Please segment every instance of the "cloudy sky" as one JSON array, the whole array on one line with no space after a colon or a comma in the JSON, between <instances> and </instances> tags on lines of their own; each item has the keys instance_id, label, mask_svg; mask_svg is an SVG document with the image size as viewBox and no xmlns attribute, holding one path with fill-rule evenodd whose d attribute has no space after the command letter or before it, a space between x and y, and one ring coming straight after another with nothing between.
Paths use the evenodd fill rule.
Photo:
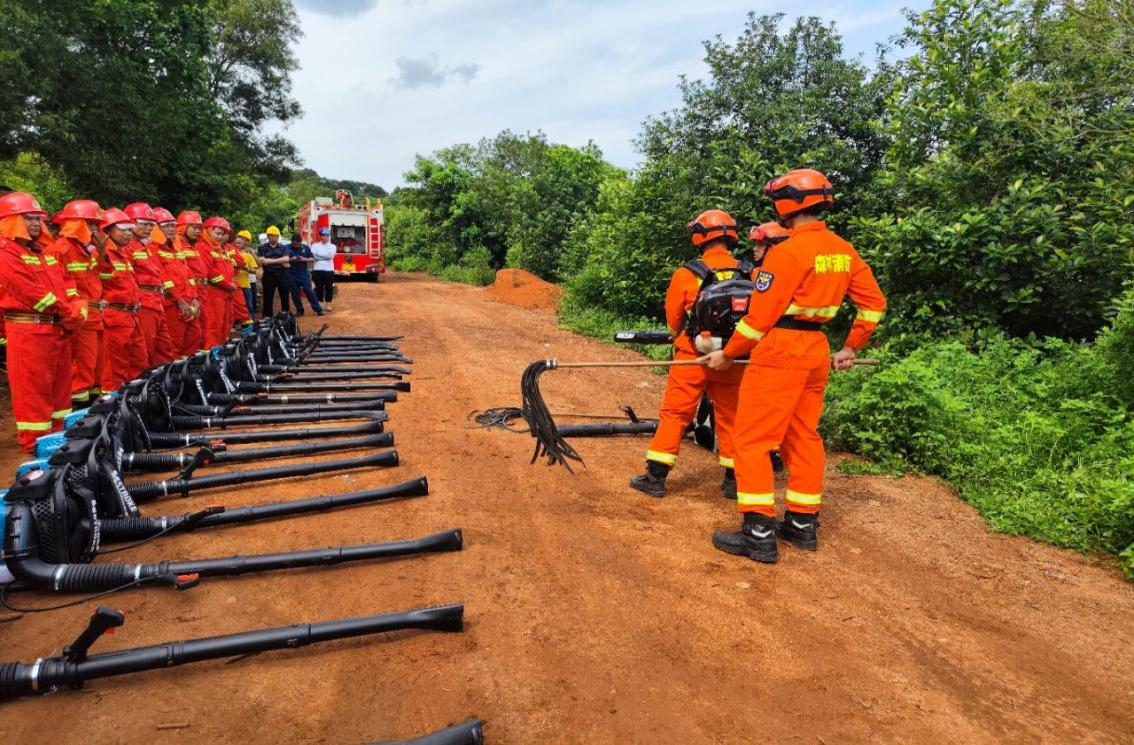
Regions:
<instances>
[{"instance_id":1,"label":"cloudy sky","mask_svg":"<svg viewBox=\"0 0 1134 745\"><path fill-rule=\"evenodd\" d=\"M696 78L704 75L702 41L720 33L726 40L736 38L749 12L800 14L801 5L783 0L670 0L544 0L295 0L305 37L294 51L302 68L293 75L294 91L306 114L284 132L298 145L307 166L325 176L369 181L391 188L399 184L415 157L460 142L475 142L505 129L520 132L542 130L552 141L580 145L594 139L611 162L630 168L638 162L632 143L644 118L677 106L680 101L676 84L681 73ZM850 53L872 61L875 45L901 29L903 7L925 8L928 0L834 0L810 11L836 22Z\"/></svg>"}]
</instances>

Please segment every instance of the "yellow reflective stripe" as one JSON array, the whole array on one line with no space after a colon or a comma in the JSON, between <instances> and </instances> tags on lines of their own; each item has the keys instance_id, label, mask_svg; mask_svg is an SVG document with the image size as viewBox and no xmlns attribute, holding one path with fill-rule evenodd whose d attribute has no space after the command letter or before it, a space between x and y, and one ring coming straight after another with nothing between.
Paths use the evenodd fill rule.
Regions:
<instances>
[{"instance_id":1,"label":"yellow reflective stripe","mask_svg":"<svg viewBox=\"0 0 1134 745\"><path fill-rule=\"evenodd\" d=\"M53 419L63 418L69 415L73 412L73 408L66 408L68 409L54 411L51 415Z\"/></svg>"},{"instance_id":2,"label":"yellow reflective stripe","mask_svg":"<svg viewBox=\"0 0 1134 745\"><path fill-rule=\"evenodd\" d=\"M48 255L44 257L44 260L47 266L54 266L58 264L58 260L53 256Z\"/></svg>"},{"instance_id":3,"label":"yellow reflective stripe","mask_svg":"<svg viewBox=\"0 0 1134 745\"><path fill-rule=\"evenodd\" d=\"M736 325L736 331L746 338L756 341L759 341L764 336L764 332L759 331L751 327L743 319Z\"/></svg>"},{"instance_id":4,"label":"yellow reflective stripe","mask_svg":"<svg viewBox=\"0 0 1134 745\"><path fill-rule=\"evenodd\" d=\"M41 266L42 265L39 257L25 254L21 254L20 257L22 261L26 264L31 265Z\"/></svg>"},{"instance_id":5,"label":"yellow reflective stripe","mask_svg":"<svg viewBox=\"0 0 1134 745\"><path fill-rule=\"evenodd\" d=\"M816 506L822 503L821 494L804 494L788 489L786 495L786 501L798 504Z\"/></svg>"},{"instance_id":6,"label":"yellow reflective stripe","mask_svg":"<svg viewBox=\"0 0 1134 745\"><path fill-rule=\"evenodd\" d=\"M89 401L90 395L89 391L80 391L72 394L71 398L73 402L77 402L81 403Z\"/></svg>"},{"instance_id":7,"label":"yellow reflective stripe","mask_svg":"<svg viewBox=\"0 0 1134 745\"><path fill-rule=\"evenodd\" d=\"M50 421L46 422L26 422L16 421L16 427L18 431L50 431L52 427L52 423Z\"/></svg>"},{"instance_id":8,"label":"yellow reflective stripe","mask_svg":"<svg viewBox=\"0 0 1134 745\"><path fill-rule=\"evenodd\" d=\"M70 297L77 297L79 294L77 289L69 288L66 291L66 295Z\"/></svg>"},{"instance_id":9,"label":"yellow reflective stripe","mask_svg":"<svg viewBox=\"0 0 1134 745\"><path fill-rule=\"evenodd\" d=\"M881 321L885 314L885 311L858 310L855 321L864 321L877 324Z\"/></svg>"},{"instance_id":10,"label":"yellow reflective stripe","mask_svg":"<svg viewBox=\"0 0 1134 745\"><path fill-rule=\"evenodd\" d=\"M0 346L6 346L7 344L7 339L5 338L0 338Z\"/></svg>"},{"instance_id":11,"label":"yellow reflective stripe","mask_svg":"<svg viewBox=\"0 0 1134 745\"><path fill-rule=\"evenodd\" d=\"M739 506L774 506L774 493L764 493L760 494L743 492L738 492L737 499Z\"/></svg>"},{"instance_id":12,"label":"yellow reflective stripe","mask_svg":"<svg viewBox=\"0 0 1134 745\"><path fill-rule=\"evenodd\" d=\"M734 459L725 457L723 456L719 456L719 463L722 467L729 468L735 468Z\"/></svg>"},{"instance_id":13,"label":"yellow reflective stripe","mask_svg":"<svg viewBox=\"0 0 1134 745\"><path fill-rule=\"evenodd\" d=\"M105 280L110 279L114 276L113 273L104 273L100 272L99 275L100 278Z\"/></svg>"},{"instance_id":14,"label":"yellow reflective stripe","mask_svg":"<svg viewBox=\"0 0 1134 745\"><path fill-rule=\"evenodd\" d=\"M66 264L66 271L77 272L86 271L90 269L92 265L88 262L70 262Z\"/></svg>"},{"instance_id":15,"label":"yellow reflective stripe","mask_svg":"<svg viewBox=\"0 0 1134 745\"><path fill-rule=\"evenodd\" d=\"M801 315L811 317L834 318L837 314L840 306L816 307L806 307L797 305L793 303L785 310L785 315Z\"/></svg>"},{"instance_id":16,"label":"yellow reflective stripe","mask_svg":"<svg viewBox=\"0 0 1134 745\"><path fill-rule=\"evenodd\" d=\"M215 276L210 278L210 282L217 283L221 283L224 279L223 275L217 275Z\"/></svg>"},{"instance_id":17,"label":"yellow reflective stripe","mask_svg":"<svg viewBox=\"0 0 1134 745\"><path fill-rule=\"evenodd\" d=\"M649 450L646 456L646 460L662 463L671 466L675 464L677 457L676 455L672 454Z\"/></svg>"},{"instance_id":18,"label":"yellow reflective stripe","mask_svg":"<svg viewBox=\"0 0 1134 745\"><path fill-rule=\"evenodd\" d=\"M33 306L36 311L42 311L59 300L52 292L49 292Z\"/></svg>"},{"instance_id":19,"label":"yellow reflective stripe","mask_svg":"<svg viewBox=\"0 0 1134 745\"><path fill-rule=\"evenodd\" d=\"M88 309L85 305L81 309L81 315L84 321L88 319Z\"/></svg>"},{"instance_id":20,"label":"yellow reflective stripe","mask_svg":"<svg viewBox=\"0 0 1134 745\"><path fill-rule=\"evenodd\" d=\"M671 337L677 337L678 333L676 329L670 326L667 326L667 330Z\"/></svg>"},{"instance_id":21,"label":"yellow reflective stripe","mask_svg":"<svg viewBox=\"0 0 1134 745\"><path fill-rule=\"evenodd\" d=\"M167 280L163 282L163 287L167 289L173 288L174 286L174 282L169 280Z\"/></svg>"},{"instance_id":22,"label":"yellow reflective stripe","mask_svg":"<svg viewBox=\"0 0 1134 745\"><path fill-rule=\"evenodd\" d=\"M127 265L122 262L112 262L113 267L115 270L124 271L127 269Z\"/></svg>"},{"instance_id":23,"label":"yellow reflective stripe","mask_svg":"<svg viewBox=\"0 0 1134 745\"><path fill-rule=\"evenodd\" d=\"M165 251L158 251L159 257L164 258L171 259L175 258L175 254L171 252Z\"/></svg>"}]
</instances>

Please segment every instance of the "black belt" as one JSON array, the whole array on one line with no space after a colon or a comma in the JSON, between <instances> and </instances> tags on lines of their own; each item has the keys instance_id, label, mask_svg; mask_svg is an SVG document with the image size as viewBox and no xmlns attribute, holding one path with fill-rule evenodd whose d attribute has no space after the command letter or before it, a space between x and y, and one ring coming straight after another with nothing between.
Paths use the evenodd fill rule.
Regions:
<instances>
[{"instance_id":1,"label":"black belt","mask_svg":"<svg viewBox=\"0 0 1134 745\"><path fill-rule=\"evenodd\" d=\"M791 316L782 316L774 325L775 327L803 331L822 331L823 325L821 322L799 320Z\"/></svg>"},{"instance_id":2,"label":"black belt","mask_svg":"<svg viewBox=\"0 0 1134 745\"><path fill-rule=\"evenodd\" d=\"M137 314L141 308L141 304L127 304L111 302L107 302L107 307L133 314Z\"/></svg>"}]
</instances>

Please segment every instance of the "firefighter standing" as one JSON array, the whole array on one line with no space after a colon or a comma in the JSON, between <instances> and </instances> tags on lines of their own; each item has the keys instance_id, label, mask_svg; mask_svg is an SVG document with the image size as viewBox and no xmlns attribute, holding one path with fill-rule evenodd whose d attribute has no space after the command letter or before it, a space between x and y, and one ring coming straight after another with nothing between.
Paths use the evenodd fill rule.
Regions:
<instances>
[{"instance_id":1,"label":"firefighter standing","mask_svg":"<svg viewBox=\"0 0 1134 745\"><path fill-rule=\"evenodd\" d=\"M744 520L738 532L714 532L713 543L719 550L769 563L777 560L776 535L805 550L815 550L825 462L824 445L817 431L829 369L847 370L881 319L887 303L871 271L852 246L829 230L819 216L834 204L833 189L824 175L811 169L793 170L767 184L765 194L773 200L779 220L791 230L791 237L769 253L757 274L748 312L725 348L701 358L711 370L727 371L737 357L751 355L740 388L740 402L735 429L738 506ZM835 316L848 293L859 310L844 347L832 357L822 326ZM774 503L774 476L767 454L779 443L789 473L784 520L776 525Z\"/></svg>"},{"instance_id":2,"label":"firefighter standing","mask_svg":"<svg viewBox=\"0 0 1134 745\"><path fill-rule=\"evenodd\" d=\"M103 285L103 298L106 304L103 314L104 336L106 347L106 357L102 385L104 391L112 391L139 375L147 367L148 354L138 318L141 308L141 295L129 256L128 247L133 237L133 224L123 210L111 208L105 212L100 226L109 239L99 249L99 275Z\"/></svg>"},{"instance_id":3,"label":"firefighter standing","mask_svg":"<svg viewBox=\"0 0 1134 745\"><path fill-rule=\"evenodd\" d=\"M67 291L75 286L65 275L64 267L57 257L43 251L37 243L42 231L42 219L46 214L31 194L11 191L0 198L0 269L3 285L0 301L5 317L8 343L8 376L19 443L23 450L33 453L37 437L62 428L63 419L71 411L71 352L68 332L81 327L86 317L86 305Z\"/></svg>"},{"instance_id":4,"label":"firefighter standing","mask_svg":"<svg viewBox=\"0 0 1134 745\"><path fill-rule=\"evenodd\" d=\"M197 299L189 268L184 256L184 249L178 249L179 240L176 221L171 212L159 206L153 209L158 229L152 234L159 258L163 266L163 286L167 289L163 299L163 310L174 358L187 355L185 348L191 345L194 352L198 348L195 341L187 341L191 326L197 317Z\"/></svg>"},{"instance_id":5,"label":"firefighter standing","mask_svg":"<svg viewBox=\"0 0 1134 745\"><path fill-rule=\"evenodd\" d=\"M653 497L664 497L666 477L675 464L686 429L695 416L703 394L707 393L713 404L718 439L719 461L726 471L721 487L727 498L735 495L733 428L738 398L738 388L743 372L742 368L714 371L695 366L671 366L659 414L659 423L646 455L647 472L631 479L630 486ZM691 309L702 285L703 278L694 273L695 261L674 271L666 294L665 307L668 330L674 340L674 360L696 360L699 356L689 335L684 333ZM688 225L693 245L702 249L701 265L711 270L737 269L738 262L729 251L739 241L735 221L723 210L708 210Z\"/></svg>"},{"instance_id":6,"label":"firefighter standing","mask_svg":"<svg viewBox=\"0 0 1134 745\"><path fill-rule=\"evenodd\" d=\"M107 240L99 231L102 210L96 202L89 200L72 200L52 220L61 227L59 235L48 251L63 264L66 274L74 283L78 297L86 303L88 315L85 323L71 335L72 362L71 379L71 399L73 407L84 407L100 395L106 353L102 316L104 302L95 243Z\"/></svg>"},{"instance_id":7,"label":"firefighter standing","mask_svg":"<svg viewBox=\"0 0 1134 745\"><path fill-rule=\"evenodd\" d=\"M198 251L202 251L202 245L207 246L208 263L205 308L205 349L223 344L228 340L232 326L231 296L236 290L234 279L234 265L224 256L224 243L232 229L224 218L214 216L205 221L203 239L197 243Z\"/></svg>"},{"instance_id":8,"label":"firefighter standing","mask_svg":"<svg viewBox=\"0 0 1134 745\"><path fill-rule=\"evenodd\" d=\"M187 329L185 345L181 353L186 356L205 350L205 329L207 322L206 293L210 260L208 256L208 245L202 240L203 227L200 215L194 211L183 211L177 217L177 230L183 248L179 249L190 271L190 280L195 290L197 302L196 306L197 314Z\"/></svg>"},{"instance_id":9,"label":"firefighter standing","mask_svg":"<svg viewBox=\"0 0 1134 745\"><path fill-rule=\"evenodd\" d=\"M167 290L163 261L151 239L156 223L155 212L147 203L136 202L125 206L124 211L134 223L133 238L128 248L140 292L141 308L138 318L147 353L147 367L152 367L171 360L177 355L171 341L166 322L164 300Z\"/></svg>"}]
</instances>

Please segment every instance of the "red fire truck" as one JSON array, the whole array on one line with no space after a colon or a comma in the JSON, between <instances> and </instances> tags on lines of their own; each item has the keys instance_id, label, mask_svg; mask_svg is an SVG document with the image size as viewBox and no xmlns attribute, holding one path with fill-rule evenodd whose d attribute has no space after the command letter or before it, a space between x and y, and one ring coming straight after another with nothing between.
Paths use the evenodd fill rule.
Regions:
<instances>
[{"instance_id":1,"label":"red fire truck","mask_svg":"<svg viewBox=\"0 0 1134 745\"><path fill-rule=\"evenodd\" d=\"M336 195L336 199L318 197L301 206L297 215L295 229L309 246L319 241L319 229L326 227L331 230L331 239L339 248L334 263L336 274L342 276L358 276L377 281L380 274L385 272L383 207L379 199L373 203L367 198L364 204L355 205L349 192L341 189Z\"/></svg>"}]
</instances>

